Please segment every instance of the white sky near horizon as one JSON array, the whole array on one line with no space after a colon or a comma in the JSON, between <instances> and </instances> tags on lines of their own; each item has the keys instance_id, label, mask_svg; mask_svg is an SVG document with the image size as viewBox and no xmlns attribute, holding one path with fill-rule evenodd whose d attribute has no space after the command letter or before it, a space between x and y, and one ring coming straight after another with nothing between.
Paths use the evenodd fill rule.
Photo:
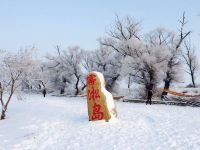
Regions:
<instances>
[{"instance_id":1,"label":"white sky near horizon","mask_svg":"<svg viewBox=\"0 0 200 150\"><path fill-rule=\"evenodd\" d=\"M51 53L51 52L55 51L54 46L59 44L63 48L70 46L78 45L83 48L89 50L96 49L98 45L97 39L105 35L105 29L110 27L114 20L116 12L120 16L131 15L137 20L142 22L142 32L145 33L159 26L165 27L176 31L179 24L178 21L184 11L186 11L186 16L188 21L187 28L192 31L192 39L198 49L199 49L200 29L200 1L196 0L164 0L166 1L158 0L147 1L143 0L138 1L134 0L108 0L110 1L104 0L99 1L97 0L70 0L36 0L32 1L24 0L0 0L0 48L8 50L13 52L21 48L34 45L38 48L41 54L43 55L47 52Z\"/></svg>"}]
</instances>

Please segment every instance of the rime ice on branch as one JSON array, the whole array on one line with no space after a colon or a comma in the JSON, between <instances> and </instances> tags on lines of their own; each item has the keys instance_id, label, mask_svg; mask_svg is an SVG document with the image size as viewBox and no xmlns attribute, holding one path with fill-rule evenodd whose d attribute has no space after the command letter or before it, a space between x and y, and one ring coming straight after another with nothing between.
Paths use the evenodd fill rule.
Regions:
<instances>
[{"instance_id":1,"label":"rime ice on branch","mask_svg":"<svg viewBox=\"0 0 200 150\"><path fill-rule=\"evenodd\" d=\"M98 72L91 72L87 77L87 97L88 109L89 121L101 120L105 120L108 121L113 118L117 118L117 114L113 98L111 93L108 92L105 88L105 81L102 73Z\"/></svg>"}]
</instances>

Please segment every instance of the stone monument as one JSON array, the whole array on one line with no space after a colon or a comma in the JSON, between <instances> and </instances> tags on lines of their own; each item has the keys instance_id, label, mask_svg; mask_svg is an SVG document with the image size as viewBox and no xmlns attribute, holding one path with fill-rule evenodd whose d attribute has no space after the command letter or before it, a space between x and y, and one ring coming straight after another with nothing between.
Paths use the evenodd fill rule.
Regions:
<instances>
[{"instance_id":1,"label":"stone monument","mask_svg":"<svg viewBox=\"0 0 200 150\"><path fill-rule=\"evenodd\" d=\"M105 89L105 82L103 74L99 72L94 72L96 71L89 73L87 77L87 97L88 109L89 121L104 120L109 121L109 120L117 117L117 113L113 98L112 94Z\"/></svg>"}]
</instances>

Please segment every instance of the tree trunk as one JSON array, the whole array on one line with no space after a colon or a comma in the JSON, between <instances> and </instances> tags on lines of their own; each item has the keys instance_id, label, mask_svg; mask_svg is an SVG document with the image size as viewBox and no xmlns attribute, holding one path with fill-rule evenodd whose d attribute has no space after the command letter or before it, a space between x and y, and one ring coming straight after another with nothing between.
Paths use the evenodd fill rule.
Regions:
<instances>
[{"instance_id":1,"label":"tree trunk","mask_svg":"<svg viewBox=\"0 0 200 150\"><path fill-rule=\"evenodd\" d=\"M192 72L191 76L194 89L196 87L194 78L194 74Z\"/></svg>"},{"instance_id":2,"label":"tree trunk","mask_svg":"<svg viewBox=\"0 0 200 150\"><path fill-rule=\"evenodd\" d=\"M79 84L80 76L79 76L75 74L75 75L77 79L77 81L75 85L76 92L75 93L76 97L79 93L79 89L78 84Z\"/></svg>"},{"instance_id":3,"label":"tree trunk","mask_svg":"<svg viewBox=\"0 0 200 150\"><path fill-rule=\"evenodd\" d=\"M128 90L130 87L131 82L130 84L130 78L131 78L129 74L128 79Z\"/></svg>"},{"instance_id":4,"label":"tree trunk","mask_svg":"<svg viewBox=\"0 0 200 150\"><path fill-rule=\"evenodd\" d=\"M109 80L108 84L106 85L106 89L111 92L113 91L113 88L116 82L120 76L119 74Z\"/></svg>"},{"instance_id":5,"label":"tree trunk","mask_svg":"<svg viewBox=\"0 0 200 150\"><path fill-rule=\"evenodd\" d=\"M5 106L2 102L3 102L2 98L2 94L1 96L2 110L1 116L0 119L1 120L5 119L6 115L6 113L8 106L9 102L10 102L14 92L15 91L14 88L15 81L13 80L12 79L11 91L10 89L10 94L6 103L5 102Z\"/></svg>"},{"instance_id":6,"label":"tree trunk","mask_svg":"<svg viewBox=\"0 0 200 150\"><path fill-rule=\"evenodd\" d=\"M170 82L169 81L165 81L165 85L164 88L165 90L169 90L170 84ZM167 95L168 92L164 91L163 91L162 95Z\"/></svg>"},{"instance_id":7,"label":"tree trunk","mask_svg":"<svg viewBox=\"0 0 200 150\"><path fill-rule=\"evenodd\" d=\"M66 89L62 88L61 87L60 94L64 94L65 90Z\"/></svg>"},{"instance_id":8,"label":"tree trunk","mask_svg":"<svg viewBox=\"0 0 200 150\"><path fill-rule=\"evenodd\" d=\"M6 110L2 109L2 111L0 119L1 120L5 119L6 115L5 114Z\"/></svg>"},{"instance_id":9,"label":"tree trunk","mask_svg":"<svg viewBox=\"0 0 200 150\"><path fill-rule=\"evenodd\" d=\"M83 91L87 86L88 85L84 85L81 89Z\"/></svg>"}]
</instances>

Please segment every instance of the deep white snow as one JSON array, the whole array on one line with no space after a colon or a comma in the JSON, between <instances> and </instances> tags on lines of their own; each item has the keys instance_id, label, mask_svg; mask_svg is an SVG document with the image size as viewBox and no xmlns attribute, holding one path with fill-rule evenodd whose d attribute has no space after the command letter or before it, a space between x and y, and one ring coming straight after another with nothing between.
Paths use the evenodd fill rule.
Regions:
<instances>
[{"instance_id":1,"label":"deep white snow","mask_svg":"<svg viewBox=\"0 0 200 150\"><path fill-rule=\"evenodd\" d=\"M7 119L0 122L0 150L69 150L67 149L74 150L110 150L114 149L119 150L173 150L177 149L184 150L200 150L200 108L159 105L149 105L129 103L116 102L118 114L118 121L107 123L103 121L93 122L88 122L86 98L77 98L55 97L47 96L47 98L43 98L42 95L31 95L26 97L26 99L21 101L17 100L12 101L7 114Z\"/></svg>"}]
</instances>

